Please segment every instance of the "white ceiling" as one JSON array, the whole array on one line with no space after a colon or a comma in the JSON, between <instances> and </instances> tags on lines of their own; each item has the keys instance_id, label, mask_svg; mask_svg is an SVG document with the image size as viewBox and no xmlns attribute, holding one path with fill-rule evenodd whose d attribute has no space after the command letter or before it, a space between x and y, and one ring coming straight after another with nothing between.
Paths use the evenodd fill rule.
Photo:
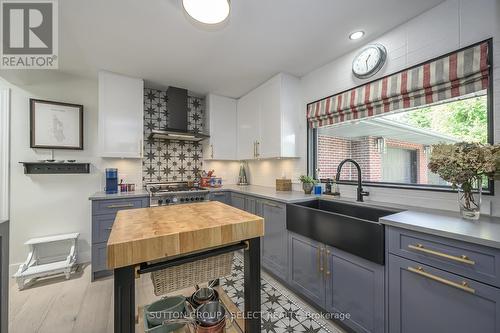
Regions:
<instances>
[{"instance_id":1,"label":"white ceiling","mask_svg":"<svg viewBox=\"0 0 500 333\"><path fill-rule=\"evenodd\" d=\"M443 1L441 0L349 0L232 0L232 11L230 20L224 28L214 31L202 30L185 17L180 0L59 0L59 64L62 72L95 78L98 70L103 69L145 79L148 86L177 86L201 93L211 92L232 97L239 97L277 73L282 71L301 76L376 37ZM354 42L348 39L349 33L360 28L368 33L363 39ZM36 71L24 71L23 77L36 76Z\"/></svg>"}]
</instances>

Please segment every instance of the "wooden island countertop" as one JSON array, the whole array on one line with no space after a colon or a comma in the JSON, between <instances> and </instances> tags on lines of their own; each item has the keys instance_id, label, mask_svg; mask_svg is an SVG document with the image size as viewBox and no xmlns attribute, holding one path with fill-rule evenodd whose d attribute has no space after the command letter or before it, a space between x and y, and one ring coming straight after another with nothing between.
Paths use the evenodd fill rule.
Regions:
<instances>
[{"instance_id":1,"label":"wooden island countertop","mask_svg":"<svg viewBox=\"0 0 500 333\"><path fill-rule=\"evenodd\" d=\"M212 248L224 246L244 240L264 236L264 220L260 217L216 201L196 203L154 207L119 211L114 222L107 245L107 263L109 269L113 269L200 251Z\"/></svg>"}]
</instances>

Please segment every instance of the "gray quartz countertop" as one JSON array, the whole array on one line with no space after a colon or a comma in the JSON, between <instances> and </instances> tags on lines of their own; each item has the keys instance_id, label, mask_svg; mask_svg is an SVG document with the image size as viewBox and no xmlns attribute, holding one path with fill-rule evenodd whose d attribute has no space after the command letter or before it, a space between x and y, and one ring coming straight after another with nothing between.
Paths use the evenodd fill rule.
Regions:
<instances>
[{"instance_id":1,"label":"gray quartz countertop","mask_svg":"<svg viewBox=\"0 0 500 333\"><path fill-rule=\"evenodd\" d=\"M224 191L228 191L248 195L254 196L266 199L273 200L286 203L291 203L303 201L310 199L314 199L318 196L310 194L304 194L304 192L298 191L278 191L273 187L262 186L256 185L247 185L243 186L235 185L225 185L220 188L212 188L209 190L213 192Z\"/></svg>"},{"instance_id":2,"label":"gray quartz countertop","mask_svg":"<svg viewBox=\"0 0 500 333\"><path fill-rule=\"evenodd\" d=\"M488 216L481 216L478 221L474 221L461 218L458 212L436 211L407 210L402 212L387 216L380 219L382 224L445 237L500 249L500 218Z\"/></svg>"},{"instance_id":3,"label":"gray quartz countertop","mask_svg":"<svg viewBox=\"0 0 500 333\"><path fill-rule=\"evenodd\" d=\"M145 197L149 197L149 193L142 189L141 189L131 192L119 192L115 194L107 194L103 191L97 192L90 196L88 200L99 200L120 199L132 198Z\"/></svg>"}]
</instances>

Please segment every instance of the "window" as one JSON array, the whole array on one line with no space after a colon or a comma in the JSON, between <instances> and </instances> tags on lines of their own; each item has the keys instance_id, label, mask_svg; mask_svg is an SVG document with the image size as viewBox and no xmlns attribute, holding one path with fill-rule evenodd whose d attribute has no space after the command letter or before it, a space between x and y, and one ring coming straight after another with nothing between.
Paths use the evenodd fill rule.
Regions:
<instances>
[{"instance_id":1,"label":"window","mask_svg":"<svg viewBox=\"0 0 500 333\"><path fill-rule=\"evenodd\" d=\"M393 112L387 115L382 115L311 129L314 146L312 150L314 159L312 165L316 178L335 178L338 164L346 158L352 158L360 164L363 176L363 182L381 186L429 188L447 190L451 189L450 185L427 169L432 144L443 142L450 143L465 141L486 143L491 141L491 113L488 109L488 98L487 89L478 92L430 105ZM344 181L356 181L358 172L351 164L345 164L340 179ZM485 191L491 190L490 185L485 181Z\"/></svg>"}]
</instances>

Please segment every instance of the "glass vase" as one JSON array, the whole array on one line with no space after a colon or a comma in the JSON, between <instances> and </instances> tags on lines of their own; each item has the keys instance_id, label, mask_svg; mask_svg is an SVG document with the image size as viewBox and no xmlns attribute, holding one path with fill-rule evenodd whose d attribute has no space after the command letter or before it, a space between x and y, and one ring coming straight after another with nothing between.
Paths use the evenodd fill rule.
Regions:
<instances>
[{"instance_id":1,"label":"glass vase","mask_svg":"<svg viewBox=\"0 0 500 333\"><path fill-rule=\"evenodd\" d=\"M461 216L466 219L478 220L480 216L481 199L482 191L482 182L481 178L474 178L469 181L464 183L459 186L458 193L458 200Z\"/></svg>"}]
</instances>

